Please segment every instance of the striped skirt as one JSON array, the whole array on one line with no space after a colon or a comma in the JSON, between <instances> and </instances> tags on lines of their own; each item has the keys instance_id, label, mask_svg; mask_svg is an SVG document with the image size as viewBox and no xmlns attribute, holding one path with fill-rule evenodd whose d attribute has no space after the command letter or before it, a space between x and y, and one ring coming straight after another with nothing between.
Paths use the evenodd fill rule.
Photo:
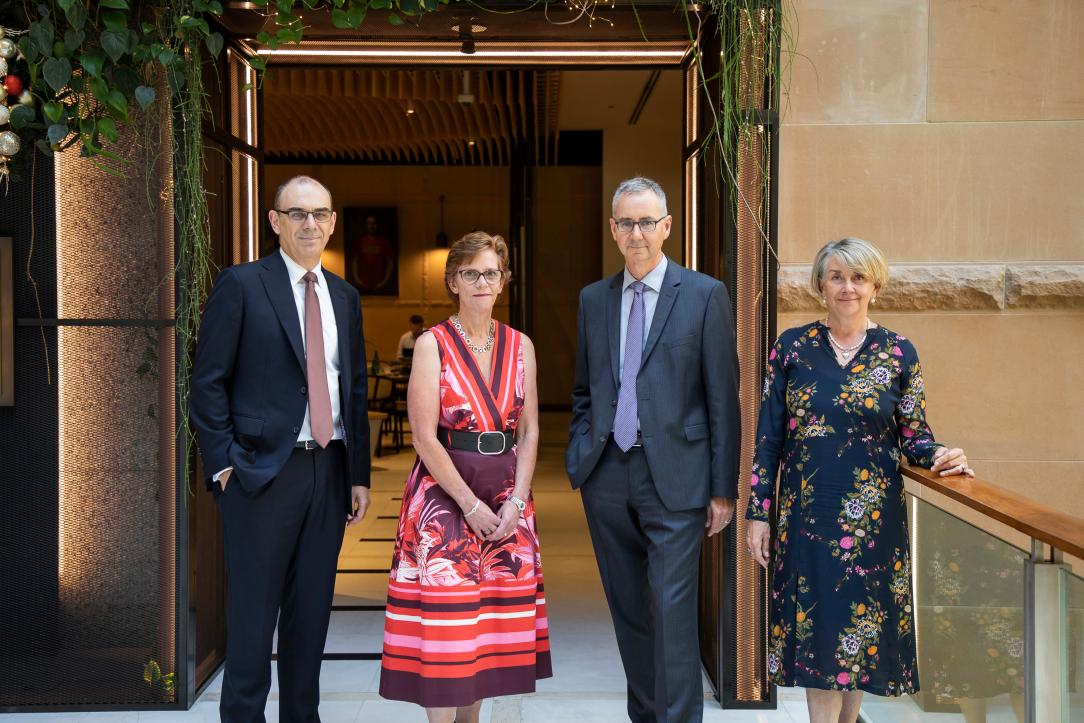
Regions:
<instances>
[{"instance_id":1,"label":"striped skirt","mask_svg":"<svg viewBox=\"0 0 1084 723\"><path fill-rule=\"evenodd\" d=\"M533 503L530 499L517 527L507 539L492 543L477 538L467 524L460 509L417 461L405 488L388 594L380 688L382 697L416 703L425 707L464 707L484 698L534 692L536 679L552 676L545 600ZM453 461L480 500L498 510L514 486L514 454L493 457L451 449Z\"/></svg>"}]
</instances>

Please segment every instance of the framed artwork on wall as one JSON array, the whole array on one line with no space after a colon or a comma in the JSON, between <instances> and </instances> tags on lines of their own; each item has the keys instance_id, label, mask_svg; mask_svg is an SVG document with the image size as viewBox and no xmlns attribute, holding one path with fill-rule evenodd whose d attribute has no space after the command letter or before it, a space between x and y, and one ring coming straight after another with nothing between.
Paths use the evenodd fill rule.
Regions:
<instances>
[{"instance_id":1,"label":"framed artwork on wall","mask_svg":"<svg viewBox=\"0 0 1084 723\"><path fill-rule=\"evenodd\" d=\"M393 207L346 207L343 212L345 277L347 281L355 286L363 296L398 296L398 236L397 209Z\"/></svg>"}]
</instances>

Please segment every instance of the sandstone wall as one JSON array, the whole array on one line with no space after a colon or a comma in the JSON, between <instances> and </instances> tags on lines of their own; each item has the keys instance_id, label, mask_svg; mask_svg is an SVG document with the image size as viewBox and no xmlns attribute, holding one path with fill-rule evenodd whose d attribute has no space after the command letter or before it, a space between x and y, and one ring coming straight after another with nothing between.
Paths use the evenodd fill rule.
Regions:
<instances>
[{"instance_id":1,"label":"sandstone wall","mask_svg":"<svg viewBox=\"0 0 1084 723\"><path fill-rule=\"evenodd\" d=\"M808 289L809 264L822 243L844 236L858 236L878 244L890 259L893 277L870 314L873 319L915 340L927 377L930 420L940 439L966 447L980 476L1084 517L1084 271L1084 20L1084 3L1072 0L880 0L872 4L837 0L796 0L789 7L798 44L783 59L793 65L780 137L779 216L779 330L803 323L822 313L819 301Z\"/></svg>"}]
</instances>

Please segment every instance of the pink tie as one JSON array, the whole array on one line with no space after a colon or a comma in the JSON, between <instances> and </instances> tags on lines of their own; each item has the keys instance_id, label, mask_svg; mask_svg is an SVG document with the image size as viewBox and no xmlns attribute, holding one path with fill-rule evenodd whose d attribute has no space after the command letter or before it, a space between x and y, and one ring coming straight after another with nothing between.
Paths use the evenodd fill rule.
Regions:
<instances>
[{"instance_id":1,"label":"pink tie","mask_svg":"<svg viewBox=\"0 0 1084 723\"><path fill-rule=\"evenodd\" d=\"M310 422L313 439L322 447L326 447L333 437L333 423L325 360L320 305L315 289L316 277L312 271L305 273L303 278L306 283L305 298L305 342Z\"/></svg>"}]
</instances>

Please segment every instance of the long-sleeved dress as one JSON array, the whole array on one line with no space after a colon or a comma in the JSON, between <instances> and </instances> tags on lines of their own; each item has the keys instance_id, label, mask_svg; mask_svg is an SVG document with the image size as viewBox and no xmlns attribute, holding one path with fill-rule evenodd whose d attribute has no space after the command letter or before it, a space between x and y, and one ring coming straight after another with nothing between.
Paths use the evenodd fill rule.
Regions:
<instances>
[{"instance_id":1,"label":"long-sleeved dress","mask_svg":"<svg viewBox=\"0 0 1084 723\"><path fill-rule=\"evenodd\" d=\"M773 508L778 516L771 558L771 626L767 661L771 678L778 685L837 690L862 690L881 695L909 694L919 690L914 636L910 554L904 488L899 466L902 453L913 465L929 467L937 445L925 420L924 384L917 354L909 340L880 326L868 330L863 345L847 365L838 364L822 322L784 331L770 352L758 427L747 519L769 521Z\"/></svg>"}]
</instances>

